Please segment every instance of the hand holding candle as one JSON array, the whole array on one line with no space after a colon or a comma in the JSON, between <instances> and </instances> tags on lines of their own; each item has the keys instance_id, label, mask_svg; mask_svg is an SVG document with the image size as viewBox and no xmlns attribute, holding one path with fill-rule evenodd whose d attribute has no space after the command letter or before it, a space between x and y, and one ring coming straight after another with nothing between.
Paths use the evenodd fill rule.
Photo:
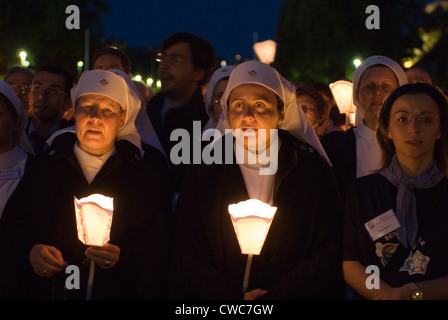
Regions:
<instances>
[{"instance_id":1,"label":"hand holding candle","mask_svg":"<svg viewBox=\"0 0 448 320\"><path fill-rule=\"evenodd\" d=\"M84 244L94 246L87 249L85 254L91 261L86 296L86 300L90 300L91 298L94 275L95 268L95 264L104 269L114 267L118 260L120 249L116 246L107 243L110 239L110 232L113 214L113 199L100 194L93 194L89 196L81 199L74 198L75 211L76 217L78 236L79 240Z\"/></svg>"},{"instance_id":2,"label":"hand holding candle","mask_svg":"<svg viewBox=\"0 0 448 320\"><path fill-rule=\"evenodd\" d=\"M115 266L119 260L120 252L120 247L107 243L102 246L92 246L88 248L85 252L85 256L93 261L99 267L103 269L109 269Z\"/></svg>"}]
</instances>

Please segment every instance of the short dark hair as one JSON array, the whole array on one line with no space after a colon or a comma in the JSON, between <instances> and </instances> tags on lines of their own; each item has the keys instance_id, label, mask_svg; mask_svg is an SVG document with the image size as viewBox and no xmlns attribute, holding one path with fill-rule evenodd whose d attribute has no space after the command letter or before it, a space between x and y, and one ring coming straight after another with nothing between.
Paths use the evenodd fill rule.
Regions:
<instances>
[{"instance_id":1,"label":"short dark hair","mask_svg":"<svg viewBox=\"0 0 448 320\"><path fill-rule=\"evenodd\" d=\"M442 170L446 177L448 174L448 101L446 96L438 87L424 83L416 83L414 84L406 84L397 88L389 94L389 95L385 100L380 110L378 128L376 132L378 143L382 152L382 166L380 170L386 167L390 164L395 153L395 147L392 140L388 138L388 130L390 119L390 114L392 106L397 98L406 94L415 95L420 94L424 94L432 98L438 107L440 119L440 130L441 136L435 143L433 156L440 170Z\"/></svg>"},{"instance_id":2,"label":"short dark hair","mask_svg":"<svg viewBox=\"0 0 448 320\"><path fill-rule=\"evenodd\" d=\"M121 60L122 65L126 74L130 74L131 72L131 65L130 60L126 53L116 47L112 46L107 46L97 51L94 56L93 63L101 56L104 55L109 54L118 56Z\"/></svg>"},{"instance_id":3,"label":"short dark hair","mask_svg":"<svg viewBox=\"0 0 448 320\"><path fill-rule=\"evenodd\" d=\"M34 75L34 77L41 71L57 74L63 77L64 81L64 92L68 95L66 96L70 96L70 90L73 86L73 80L69 73L65 70L59 67L51 65L47 65L39 68L37 70Z\"/></svg>"},{"instance_id":4,"label":"short dark hair","mask_svg":"<svg viewBox=\"0 0 448 320\"><path fill-rule=\"evenodd\" d=\"M25 67L21 66L11 66L13 67L9 68L5 76L4 75L4 80L7 81L7 78L11 75L17 73L21 73L31 77L32 78L34 74L35 73L31 70Z\"/></svg>"},{"instance_id":5,"label":"short dark hair","mask_svg":"<svg viewBox=\"0 0 448 320\"><path fill-rule=\"evenodd\" d=\"M202 37L189 33L185 32L180 32L171 35L165 39L162 45L162 51L178 43L185 42L189 44L191 50L192 60L192 64L198 69L205 71L205 75L203 79L199 82L199 85L203 85L207 83L212 75L216 68L216 62L217 60L214 49L210 43Z\"/></svg>"}]
</instances>

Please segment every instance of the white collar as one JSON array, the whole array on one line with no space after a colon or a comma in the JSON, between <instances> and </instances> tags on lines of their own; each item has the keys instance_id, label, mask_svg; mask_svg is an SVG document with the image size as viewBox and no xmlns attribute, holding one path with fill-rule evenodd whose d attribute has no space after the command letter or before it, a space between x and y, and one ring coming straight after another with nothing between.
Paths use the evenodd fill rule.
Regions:
<instances>
[{"instance_id":1,"label":"white collar","mask_svg":"<svg viewBox=\"0 0 448 320\"><path fill-rule=\"evenodd\" d=\"M355 128L355 133L359 136L365 139L370 140L375 139L376 133L377 132L373 130L368 127L362 122L361 121L360 125Z\"/></svg>"},{"instance_id":2,"label":"white collar","mask_svg":"<svg viewBox=\"0 0 448 320\"><path fill-rule=\"evenodd\" d=\"M101 169L104 164L108 159L111 156L116 153L116 149L115 146L109 151L100 157L94 156L88 153L80 148L77 141L74 146L73 150L77 158L82 169L84 169L89 166L94 168Z\"/></svg>"}]
</instances>

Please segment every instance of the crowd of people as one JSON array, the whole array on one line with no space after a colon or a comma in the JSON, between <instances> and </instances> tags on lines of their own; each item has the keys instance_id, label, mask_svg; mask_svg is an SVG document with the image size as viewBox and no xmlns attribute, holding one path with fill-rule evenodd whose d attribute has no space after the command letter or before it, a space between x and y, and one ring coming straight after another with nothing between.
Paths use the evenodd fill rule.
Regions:
<instances>
[{"instance_id":1,"label":"crowd of people","mask_svg":"<svg viewBox=\"0 0 448 320\"><path fill-rule=\"evenodd\" d=\"M42 66L34 71L21 67L11 67L0 84L0 299L72 299L239 300L448 299L448 249L448 199L448 100L443 91L433 83L425 70L414 68L406 71L395 61L386 56L374 55L363 61L353 74L353 100L357 109L356 121L350 128L346 127L328 85L321 83L293 84L271 66L258 61L246 61L234 66L217 67L215 51L206 39L191 33L179 32L166 37L157 56L161 89L155 93L141 83L132 80L131 65L126 53L114 47L103 48L93 56L92 70L84 71L77 80L57 66ZM255 198L277 209L260 253L252 257L247 287L241 289L247 266L247 255L243 254L229 212L229 205ZM99 194L113 198L113 216L108 239L103 245L82 243L73 200ZM191 140L182 163L175 161L174 147L180 142L171 135L178 128L187 132ZM192 160L212 145L217 162L198 163ZM75 289L66 285L70 278L67 266L77 266L80 278ZM375 265L380 272L372 285L368 269ZM209 129L215 129L212 141L202 138ZM244 150L240 159L237 150Z\"/></svg>"}]
</instances>

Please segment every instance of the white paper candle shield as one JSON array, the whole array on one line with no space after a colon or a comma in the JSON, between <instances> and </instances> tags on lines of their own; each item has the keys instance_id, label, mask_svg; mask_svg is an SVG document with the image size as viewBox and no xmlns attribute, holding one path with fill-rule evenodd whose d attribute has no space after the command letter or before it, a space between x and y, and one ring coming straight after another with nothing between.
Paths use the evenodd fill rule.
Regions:
<instances>
[{"instance_id":1,"label":"white paper candle shield","mask_svg":"<svg viewBox=\"0 0 448 320\"><path fill-rule=\"evenodd\" d=\"M256 54L260 61L266 64L270 64L275 61L276 48L277 44L275 41L271 40L267 40L262 42L258 42L253 45L253 48Z\"/></svg>"},{"instance_id":2,"label":"white paper candle shield","mask_svg":"<svg viewBox=\"0 0 448 320\"><path fill-rule=\"evenodd\" d=\"M110 232L113 214L113 199L100 194L93 194L89 196L81 199L74 198L74 202L76 217L78 237L81 242L87 245L102 246L110 240Z\"/></svg>"},{"instance_id":3,"label":"white paper candle shield","mask_svg":"<svg viewBox=\"0 0 448 320\"><path fill-rule=\"evenodd\" d=\"M341 114L347 114L356 112L356 107L353 102L353 84L349 81L344 80L340 80L330 84L330 88L336 103Z\"/></svg>"},{"instance_id":4,"label":"white paper candle shield","mask_svg":"<svg viewBox=\"0 0 448 320\"><path fill-rule=\"evenodd\" d=\"M229 205L228 209L240 247L242 254L252 254L259 255L267 235L272 221L277 208L256 199L250 199L239 203Z\"/></svg>"}]
</instances>

